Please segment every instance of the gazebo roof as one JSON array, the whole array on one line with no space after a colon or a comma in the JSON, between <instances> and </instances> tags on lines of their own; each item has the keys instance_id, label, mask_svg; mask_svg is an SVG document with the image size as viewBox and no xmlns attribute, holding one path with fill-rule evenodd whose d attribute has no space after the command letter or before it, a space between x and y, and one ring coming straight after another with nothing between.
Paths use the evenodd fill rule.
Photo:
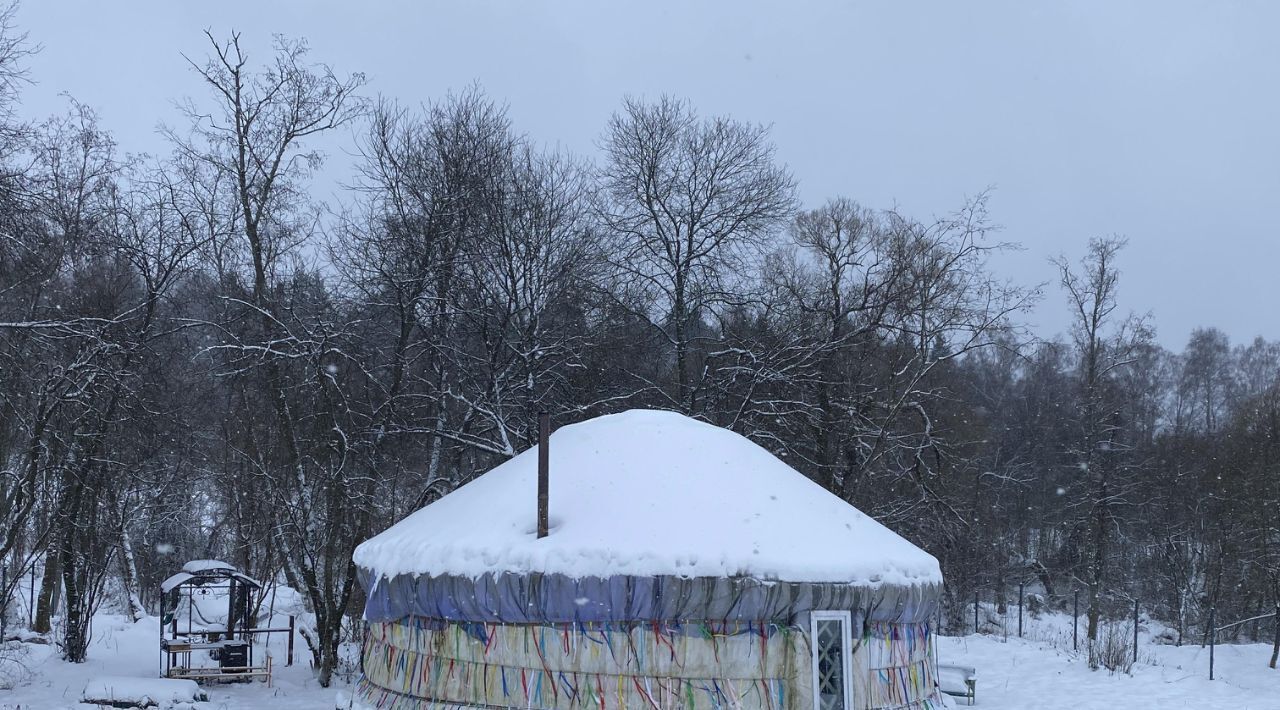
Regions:
<instances>
[{"instance_id":1,"label":"gazebo roof","mask_svg":"<svg viewBox=\"0 0 1280 710\"><path fill-rule=\"evenodd\" d=\"M476 578L486 574L535 572L579 578L617 576L741 577L792 582L844 583L870 587L941 583L941 574L936 559L800 474L778 458L739 434L671 412L635 410L560 428L550 439L550 536L536 539L537 447L524 452L358 546L353 559L376 578L406 575L452 575Z\"/></svg>"},{"instance_id":2,"label":"gazebo roof","mask_svg":"<svg viewBox=\"0 0 1280 710\"><path fill-rule=\"evenodd\" d=\"M227 580L234 579L255 588L261 588L262 583L240 572L228 563L215 560L194 560L186 563L181 570L163 581L161 585L162 592L166 593L179 586L190 583L197 586L209 584L214 584Z\"/></svg>"}]
</instances>

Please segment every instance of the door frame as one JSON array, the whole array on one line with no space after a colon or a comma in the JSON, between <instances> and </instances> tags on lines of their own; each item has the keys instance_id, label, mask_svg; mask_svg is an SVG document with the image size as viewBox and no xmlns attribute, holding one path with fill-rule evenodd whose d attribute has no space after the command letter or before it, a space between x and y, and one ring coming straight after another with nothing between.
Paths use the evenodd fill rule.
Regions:
<instances>
[{"instance_id":1,"label":"door frame","mask_svg":"<svg viewBox=\"0 0 1280 710\"><path fill-rule=\"evenodd\" d=\"M820 710L818 651L818 622L823 621L841 621L842 664L844 699L844 710L853 710L852 646L852 613L847 610L822 610L810 612L812 685L813 689L813 710Z\"/></svg>"}]
</instances>

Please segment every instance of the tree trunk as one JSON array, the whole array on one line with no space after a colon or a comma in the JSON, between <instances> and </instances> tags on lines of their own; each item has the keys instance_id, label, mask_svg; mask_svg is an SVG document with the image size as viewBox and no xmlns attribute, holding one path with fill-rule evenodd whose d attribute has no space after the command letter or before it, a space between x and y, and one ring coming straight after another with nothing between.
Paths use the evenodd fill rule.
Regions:
<instances>
[{"instance_id":1,"label":"tree trunk","mask_svg":"<svg viewBox=\"0 0 1280 710\"><path fill-rule=\"evenodd\" d=\"M676 275L674 300L671 313L673 324L674 340L676 363L677 399L681 408L688 414L693 413L688 375L688 366L687 319L684 288L684 275L681 271Z\"/></svg>"},{"instance_id":2,"label":"tree trunk","mask_svg":"<svg viewBox=\"0 0 1280 710\"><path fill-rule=\"evenodd\" d=\"M60 552L63 582L66 592L66 604L65 625L63 637L63 654L66 661L73 663L85 662L88 638L87 618L80 612L88 606L85 597L86 590L81 587L79 577L77 573L78 569L74 559L76 552L73 542L69 539Z\"/></svg>"},{"instance_id":3,"label":"tree trunk","mask_svg":"<svg viewBox=\"0 0 1280 710\"><path fill-rule=\"evenodd\" d=\"M59 602L59 594L61 587L60 556L52 546L46 551L43 574L33 624L33 630L37 633L49 633L51 629L51 619Z\"/></svg>"},{"instance_id":4,"label":"tree trunk","mask_svg":"<svg viewBox=\"0 0 1280 710\"><path fill-rule=\"evenodd\" d=\"M87 557L89 553L84 536L80 534L82 528L92 529L92 522L85 519L86 490L81 478L71 483L55 516L57 528L55 539L65 597L63 640L63 658L69 662L76 663L84 662L87 650L90 608L89 569ZM91 501L90 505L96 505L96 501Z\"/></svg>"},{"instance_id":5,"label":"tree trunk","mask_svg":"<svg viewBox=\"0 0 1280 710\"><path fill-rule=\"evenodd\" d=\"M139 596L137 568L131 536L125 524L121 532L120 548L121 554L121 581L127 596L131 617L135 623L146 618L147 614Z\"/></svg>"},{"instance_id":6,"label":"tree trunk","mask_svg":"<svg viewBox=\"0 0 1280 710\"><path fill-rule=\"evenodd\" d=\"M1045 594L1046 600L1051 600L1056 597L1056 593L1052 576L1048 568L1041 561L1037 560L1032 565L1034 572L1045 590Z\"/></svg>"},{"instance_id":7,"label":"tree trunk","mask_svg":"<svg viewBox=\"0 0 1280 710\"><path fill-rule=\"evenodd\" d=\"M317 627L318 644L317 665L317 680L321 687L329 687L331 683L333 674L337 666L340 636L340 627L341 613L337 616L338 624L334 622L331 614L329 623Z\"/></svg>"},{"instance_id":8,"label":"tree trunk","mask_svg":"<svg viewBox=\"0 0 1280 710\"><path fill-rule=\"evenodd\" d=\"M1105 577L1105 568L1107 533L1107 516L1105 506L1105 488L1097 500L1097 508L1094 514L1094 523L1092 551L1093 558L1091 562L1088 583L1087 639L1091 648L1098 638L1100 612L1100 598Z\"/></svg>"}]
</instances>

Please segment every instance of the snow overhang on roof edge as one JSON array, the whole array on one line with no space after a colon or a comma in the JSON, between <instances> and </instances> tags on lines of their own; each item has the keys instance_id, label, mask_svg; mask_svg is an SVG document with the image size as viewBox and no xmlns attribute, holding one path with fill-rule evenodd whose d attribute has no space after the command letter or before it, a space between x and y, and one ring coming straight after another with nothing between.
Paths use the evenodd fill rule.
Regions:
<instances>
[{"instance_id":1,"label":"snow overhang on roof edge","mask_svg":"<svg viewBox=\"0 0 1280 710\"><path fill-rule=\"evenodd\" d=\"M187 572L179 572L162 581L161 588L163 593L167 593L189 580L194 578L195 575Z\"/></svg>"}]
</instances>

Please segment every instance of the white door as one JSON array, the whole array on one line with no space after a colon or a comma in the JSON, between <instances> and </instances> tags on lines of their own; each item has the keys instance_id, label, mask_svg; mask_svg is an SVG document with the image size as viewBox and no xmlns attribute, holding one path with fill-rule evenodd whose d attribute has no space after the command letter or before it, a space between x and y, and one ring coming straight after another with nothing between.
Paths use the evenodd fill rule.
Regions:
<instances>
[{"instance_id":1,"label":"white door","mask_svg":"<svg viewBox=\"0 0 1280 710\"><path fill-rule=\"evenodd\" d=\"M813 611L811 615L811 639L815 710L852 710L852 681L851 660L852 650L851 627L851 613L847 611Z\"/></svg>"}]
</instances>

